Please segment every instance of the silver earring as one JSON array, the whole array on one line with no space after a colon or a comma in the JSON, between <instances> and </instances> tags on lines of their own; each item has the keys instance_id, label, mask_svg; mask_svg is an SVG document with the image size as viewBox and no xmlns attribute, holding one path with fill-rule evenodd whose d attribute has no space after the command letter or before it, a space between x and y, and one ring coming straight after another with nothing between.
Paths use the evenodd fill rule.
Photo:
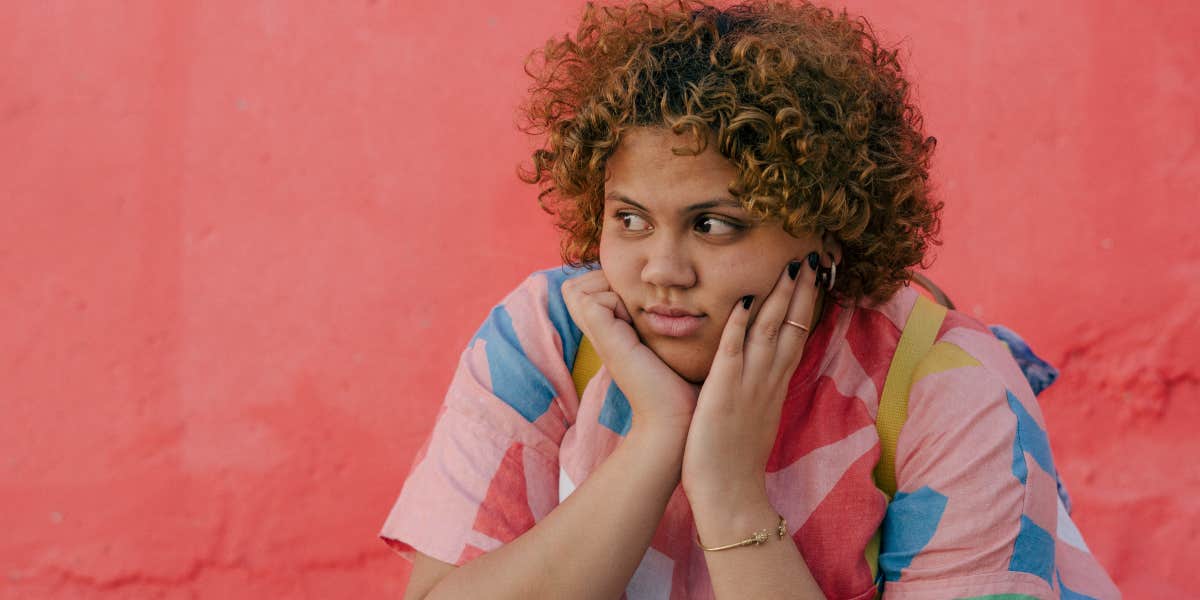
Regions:
<instances>
[{"instance_id":1,"label":"silver earring","mask_svg":"<svg viewBox=\"0 0 1200 600\"><path fill-rule=\"evenodd\" d=\"M833 290L836 278L836 270L837 266L834 255L829 252L825 252L831 259L830 275L827 289L831 291Z\"/></svg>"}]
</instances>

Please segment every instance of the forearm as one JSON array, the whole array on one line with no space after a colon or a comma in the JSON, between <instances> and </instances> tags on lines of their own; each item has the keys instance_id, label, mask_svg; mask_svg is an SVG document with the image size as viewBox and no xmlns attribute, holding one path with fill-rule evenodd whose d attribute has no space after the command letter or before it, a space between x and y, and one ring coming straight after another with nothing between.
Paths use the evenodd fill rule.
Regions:
<instances>
[{"instance_id":1,"label":"forearm","mask_svg":"<svg viewBox=\"0 0 1200 600\"><path fill-rule=\"evenodd\" d=\"M678 485L686 432L637 431L636 426L602 464L565 500L536 525L509 544L476 559L447 575L428 595L429 599L475 597L502 598L601 598L608 600L619 597L644 555L674 489Z\"/></svg>"},{"instance_id":2,"label":"forearm","mask_svg":"<svg viewBox=\"0 0 1200 600\"><path fill-rule=\"evenodd\" d=\"M818 586L791 536L792 531L781 540L775 533L779 515L771 506L764 493L751 495L749 499L728 506L712 507L695 506L695 518L701 542L708 547L722 546L748 538L755 530L768 529L771 537L762 545L754 545L704 553L714 592L715 598L777 598L824 599L824 595ZM798 524L789 524L789 528L794 529Z\"/></svg>"}]
</instances>

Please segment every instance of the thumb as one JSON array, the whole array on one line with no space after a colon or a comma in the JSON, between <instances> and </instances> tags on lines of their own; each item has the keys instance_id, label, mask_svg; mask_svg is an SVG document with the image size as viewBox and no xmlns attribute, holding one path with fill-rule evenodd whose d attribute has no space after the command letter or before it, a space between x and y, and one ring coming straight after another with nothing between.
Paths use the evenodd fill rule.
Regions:
<instances>
[{"instance_id":1,"label":"thumb","mask_svg":"<svg viewBox=\"0 0 1200 600\"><path fill-rule=\"evenodd\" d=\"M633 319L619 296L614 311L614 316L632 325L633 323Z\"/></svg>"}]
</instances>

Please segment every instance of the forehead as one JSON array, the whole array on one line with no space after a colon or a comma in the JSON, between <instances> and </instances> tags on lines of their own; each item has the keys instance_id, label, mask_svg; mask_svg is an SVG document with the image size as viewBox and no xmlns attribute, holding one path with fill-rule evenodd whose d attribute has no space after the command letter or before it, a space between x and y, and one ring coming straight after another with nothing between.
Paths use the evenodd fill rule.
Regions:
<instances>
[{"instance_id":1,"label":"forehead","mask_svg":"<svg viewBox=\"0 0 1200 600\"><path fill-rule=\"evenodd\" d=\"M737 168L710 144L698 155L675 155L671 148L693 148L694 143L690 134L676 134L666 129L637 128L623 133L620 142L606 163L605 195L623 195L646 205L677 204L700 202L719 197L731 198L728 188L737 175Z\"/></svg>"}]
</instances>

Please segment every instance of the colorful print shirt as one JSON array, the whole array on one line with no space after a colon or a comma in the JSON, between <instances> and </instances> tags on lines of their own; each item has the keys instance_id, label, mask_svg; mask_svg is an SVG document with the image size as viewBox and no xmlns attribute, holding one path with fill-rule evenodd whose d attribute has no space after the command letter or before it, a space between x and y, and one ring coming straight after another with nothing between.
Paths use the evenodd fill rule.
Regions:
<instances>
[{"instance_id":1,"label":"colorful print shirt","mask_svg":"<svg viewBox=\"0 0 1200 600\"><path fill-rule=\"evenodd\" d=\"M1057 494L1057 479L1042 413L1028 382L1005 345L978 321L950 310L933 347L916 371L895 461L898 490L890 504L872 479L881 452L875 422L879 396L901 331L918 292L905 287L883 304L842 307L830 303L809 340L783 406L780 431L765 473L770 501L792 527L792 537L827 598L866 600L882 588L883 598L1119 598L1119 592L1088 549ZM615 449L632 424L629 403L603 366L578 398L570 372L581 336L568 312L559 289L565 280L585 272L581 269L555 268L533 273L492 310L463 352L432 431L419 453L379 536L409 560L416 551L457 566L514 540L541 520ZM712 599L713 591L686 497L681 486L672 495L650 545L625 591L626 599ZM864 554L868 541L883 527L877 575Z\"/></svg>"}]
</instances>

